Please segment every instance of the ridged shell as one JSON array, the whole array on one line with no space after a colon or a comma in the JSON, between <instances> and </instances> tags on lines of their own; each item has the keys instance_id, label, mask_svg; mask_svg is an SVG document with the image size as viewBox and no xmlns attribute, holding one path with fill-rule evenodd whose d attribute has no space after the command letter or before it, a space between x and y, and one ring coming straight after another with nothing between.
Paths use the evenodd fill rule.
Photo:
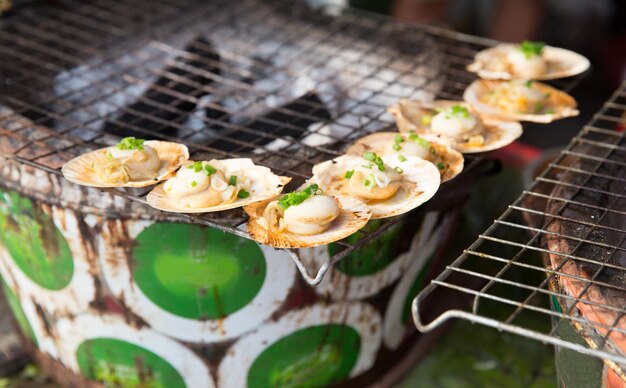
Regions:
<instances>
[{"instance_id":1,"label":"ridged shell","mask_svg":"<svg viewBox=\"0 0 626 388\"><path fill-rule=\"evenodd\" d=\"M448 144L459 152L466 154L485 152L495 150L507 146L521 136L523 132L521 124L515 121L502 121L490 118L479 117L482 128L481 134L484 138L484 143L480 145L473 145L446 136L435 134L430 131L430 125L422 124L422 117L426 115L433 116L435 107L443 109L456 105L461 105L471 110L470 105L461 101L439 100L431 102L426 102L406 100L401 100L393 105L388 107L388 111L395 119L400 132L408 132L413 131L428 140L439 143Z\"/></svg>"},{"instance_id":2,"label":"ridged shell","mask_svg":"<svg viewBox=\"0 0 626 388\"><path fill-rule=\"evenodd\" d=\"M453 149L451 146L435 142L431 142L431 146L436 150L434 154L429 152L427 160L437 166L440 162L446 167L437 170L440 172L442 184L458 175L463 169L464 163L464 159L461 153ZM370 151L382 156L390 153L389 151L394 143L395 137L398 134L394 132L379 132L361 138L346 151L346 154L362 156L364 152ZM406 134L402 136L408 141Z\"/></svg>"},{"instance_id":3,"label":"ridged shell","mask_svg":"<svg viewBox=\"0 0 626 388\"><path fill-rule=\"evenodd\" d=\"M467 66L467 70L478 74L478 76L484 79L499 79L506 80L516 78L525 78L515 74L507 59L508 53L519 48L513 44L499 44L484 50L476 54L473 63ZM570 50L548 46L544 46L543 55L548 65L546 73L531 79L536 80L548 80L568 77L580 74L587 70L590 66L589 60L583 56ZM504 70L500 69L504 65Z\"/></svg>"},{"instance_id":4,"label":"ridged shell","mask_svg":"<svg viewBox=\"0 0 626 388\"><path fill-rule=\"evenodd\" d=\"M186 146L178 143L153 140L143 143L157 151L161 164L157 177L155 179L138 181L130 181L124 184L119 184L103 183L98 180L93 169L93 164L106 158L107 148L100 149L83 154L65 163L62 168L62 172L65 178L73 183L81 185L101 188L120 187L144 187L156 184L172 176L181 165L185 161L189 158L189 153Z\"/></svg>"},{"instance_id":5,"label":"ridged shell","mask_svg":"<svg viewBox=\"0 0 626 388\"><path fill-rule=\"evenodd\" d=\"M553 109L554 113L545 114L515 113L505 112L490 105L480 102L481 98L501 84L509 81L477 80L472 83L465 91L463 97L466 102L471 105L472 109L479 113L480 115L494 119L514 121L527 121L541 123L549 123L557 119L577 116L580 112L576 109L577 104L574 98L568 94L550 86L539 82L533 82L533 87L546 94L551 94L545 106Z\"/></svg>"},{"instance_id":6,"label":"ridged shell","mask_svg":"<svg viewBox=\"0 0 626 388\"><path fill-rule=\"evenodd\" d=\"M302 248L311 247L328 244L345 238L353 234L366 225L372 215L372 210L362 202L353 198L337 195L332 195L340 204L342 209L340 215L333 221L328 229L320 234L307 236L290 233L281 233L268 230L261 226L258 220L262 215L266 207L272 200L255 203L244 208L246 212L250 217L247 226L249 232L253 239L260 243L268 245L277 248Z\"/></svg>"},{"instance_id":7,"label":"ridged shell","mask_svg":"<svg viewBox=\"0 0 626 388\"><path fill-rule=\"evenodd\" d=\"M246 189L251 195L246 198L238 198L234 201L230 203L209 207L193 208L183 207L174 200L166 195L163 189L164 183L156 187L148 194L146 199L149 205L159 210L171 212L184 213L200 213L215 212L232 209L245 206L257 202L276 197L281 193L284 187L291 179L290 177L279 176L274 174L269 168L255 165L251 159L241 158L220 160L228 170L241 169L245 169L252 182L252 186L258 184L263 188L260 190Z\"/></svg>"},{"instance_id":8,"label":"ridged shell","mask_svg":"<svg viewBox=\"0 0 626 388\"><path fill-rule=\"evenodd\" d=\"M399 161L396 157L382 156L384 163L393 168L400 167L403 171L403 189L399 189L397 193L392 197L383 201L369 201L356 197L372 209L372 219L386 218L403 214L418 207L430 199L437 192L441 180L439 171L432 163L415 156L407 156L405 161ZM317 183L327 194L351 196L348 186L349 180L344 177L346 172L353 163L361 162L363 158L352 155L343 155L332 160L321 163L313 167L313 176L308 182Z\"/></svg>"}]
</instances>

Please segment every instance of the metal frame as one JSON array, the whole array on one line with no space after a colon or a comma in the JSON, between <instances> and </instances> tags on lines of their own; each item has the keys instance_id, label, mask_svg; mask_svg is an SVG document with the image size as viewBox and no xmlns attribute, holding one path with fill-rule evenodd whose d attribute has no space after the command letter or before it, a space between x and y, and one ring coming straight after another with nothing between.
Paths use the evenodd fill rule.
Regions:
<instances>
[{"instance_id":1,"label":"metal frame","mask_svg":"<svg viewBox=\"0 0 626 388\"><path fill-rule=\"evenodd\" d=\"M414 321L419 331L430 331L451 318L460 318L608 360L614 368L624 368L626 355L607 341L610 333L626 333L620 321L626 314L626 304L599 302L586 294L592 286L604 292L609 289L626 294L626 286L599 280L602 272L609 269L623 276L626 269L618 260L615 264L609 260L616 255L624 255L624 230L623 226L607 225L605 221L606 214L624 218L624 184L615 192L597 187L589 180L598 179L621 183L626 182L623 176L602 173L600 169L610 164L626 168L626 150L622 125L626 127L626 81L610 98L602 108L526 191L455 261L414 299L412 307ZM443 289L453 290L474 300L470 311L457 309L446 311L430 322L424 322L420 314L420 304ZM610 325L591 321L580 313L576 306L583 304L614 313L618 318ZM582 336L587 342L587 347L558 338L556 331L565 323L570 323L580 331L595 333ZM587 263L597 268L589 278L577 276L562 270L565 263ZM562 215L562 211L567 205L600 212L601 216L583 220ZM582 236L551 232L546 226L555 221L580 225ZM548 333L536 329L524 318L535 314L553 318L556 322ZM570 241L576 247L570 252L557 252L546 247L546 236ZM554 285L560 279L573 279L584 283L585 287L579 295L571 295L565 290ZM609 198L606 204L590 201L578 201L574 198L584 191ZM602 241L593 231L614 233L622 239L619 245ZM608 250L606 257L581 253L578 248L590 246ZM557 299L563 310L547 308L536 302L547 297ZM536 254L556 257L562 260L558 266L537 262ZM567 186L574 192L566 198L559 196L552 190ZM561 204L558 212L549 212L546 208L547 201L556 201ZM563 180L564 173L574 176L578 175L582 182L573 184ZM484 304L491 304L507 310L506 316L502 316ZM532 278L513 274L513 268L526 273L534 272L539 275ZM478 289L463 285L470 280L479 280L483 286ZM586 161L585 168L572 166L573 162ZM593 328L605 329L607 333L603 335Z\"/></svg>"},{"instance_id":2,"label":"metal frame","mask_svg":"<svg viewBox=\"0 0 626 388\"><path fill-rule=\"evenodd\" d=\"M182 142L189 146L192 157L249 157L281 174L292 176L296 184L308 178L313 164L339 155L354 140L373 130L382 130L393 125L382 100L405 98L426 91L439 98L460 99L464 89L475 77L464 70L476 52L495 42L438 28L403 23L387 18L349 10L333 9L333 16L306 8L302 3L288 1L266 2L258 0L230 1L124 0L98 0L90 2L63 0L47 6L36 7L0 21L0 76L6 84L0 86L0 103L10 106L14 113L0 117L3 122L22 122L25 115L32 120L11 129L0 128L0 136L18 145L9 151L0 151L1 156L59 175L59 165L48 162L53 157L62 157L66 160L87 150L114 144L117 139L95 128L96 123L104 120L152 138ZM239 111L209 102L208 107L223 113L219 118L202 118L207 127L218 126L225 131L202 144L192 141L202 130L191 129L182 119L164 120L155 115L164 111L186 117L189 112L181 111L180 105L186 102L198 105L203 94L217 95L222 99L247 96L250 101L240 108L279 112L297 119L320 120L307 112L329 108L309 101L302 102L311 108L304 113L267 104L267 97L277 96L293 82L294 78L325 67L327 62L340 58L347 64L338 72L349 75L350 82L342 86L347 103L322 124L341 126L350 133L346 136L333 136L330 144L312 146L279 134L286 129L302 131L302 137L320 131L300 128L262 116L256 118L273 129L267 132L227 120ZM289 252L308 284L317 285L336 262L398 222L397 217L353 244L339 242L345 249L332 257L312 276L293 249ZM216 60L181 49L181 36L190 31L214 34L220 57ZM159 76L194 88L194 92L185 94L167 87L152 84L151 88L173 100L166 104L148 98L127 95L129 87L147 87ZM214 215L180 215L181 219L214 227L249 239L242 227L246 220L244 213L232 220L216 219ZM238 80L253 70L268 75L282 73L293 75L266 92ZM56 75L74 68L70 76L83 82L60 93L54 90ZM254 58L257 47L271 40L277 45L265 56L282 59L274 64L265 64ZM111 102L117 93L150 106L150 112L133 111L129 105ZM144 204L147 191L111 189L107 191ZM179 133L174 136L142 128L136 123L148 120L151 124L175 128ZM109 112L100 112L92 105L104 102L114 111L131 114L134 119L124 122ZM370 111L356 124L339 123L339 119L364 107ZM482 157L467 157L466 170L478 169ZM284 140L286 144L274 149L258 143L264 140ZM210 84L200 84L178 72L209 78ZM32 129L44 127L53 121L57 130L31 133ZM211 54L213 49L196 42L194 50ZM332 83L338 71L330 71L321 82ZM232 147L228 152L212 145L224 141ZM380 78L380 73L393 68L393 79ZM389 91L394 87L403 87L406 92L399 96ZM204 67L191 65L180 58L195 60ZM572 87L576 84L570 80L558 85ZM221 73L206 70L220 65ZM264 152L255 154L248 152L250 148ZM378 81L378 88L367 86ZM77 112L89 116L76 118ZM361 95L349 94L357 89Z\"/></svg>"}]
</instances>

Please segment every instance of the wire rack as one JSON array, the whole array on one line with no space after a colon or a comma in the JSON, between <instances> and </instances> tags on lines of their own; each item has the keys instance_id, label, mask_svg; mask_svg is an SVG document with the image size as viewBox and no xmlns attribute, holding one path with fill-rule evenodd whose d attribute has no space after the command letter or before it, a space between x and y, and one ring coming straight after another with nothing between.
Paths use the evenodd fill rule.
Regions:
<instances>
[{"instance_id":1,"label":"wire rack","mask_svg":"<svg viewBox=\"0 0 626 388\"><path fill-rule=\"evenodd\" d=\"M338 156L351 142L367 133L393 127L392 118L386 114L386 106L400 98L459 99L474 76L464 70L476 52L494 42L436 28L399 23L386 18L342 9L313 10L298 2L246 0L242 1L106 0L89 1L63 0L35 2L0 21L0 155L57 175L62 163L84 152L116 143L124 135L186 143L193 159L248 157L282 175L292 176L294 188L309 177L313 164ZM339 242L345 247L312 276L300 260L297 251L289 251L308 284L318 284L333 264L387 229L397 218L353 243ZM245 237L243 211L180 217ZM127 199L144 203L148 190L108 190ZM466 159L467 174L479 170L484 157ZM443 186L444 190L457 191L454 181Z\"/></svg>"},{"instance_id":2,"label":"wire rack","mask_svg":"<svg viewBox=\"0 0 626 388\"><path fill-rule=\"evenodd\" d=\"M416 297L413 304L413 313L416 326L423 331L431 330L451 318L461 318L602 358L617 370L623 378L626 361L626 253L625 233L626 191L626 139L623 131L626 127L626 84L624 82L593 118L536 180L461 256ZM420 312L421 303L443 291L452 291L456 297L469 296L472 301L471 309L444 311L429 323L423 322ZM566 325L571 325L581 333L586 346L560 334ZM550 316L554 323L549 331L543 330L536 324Z\"/></svg>"}]
</instances>

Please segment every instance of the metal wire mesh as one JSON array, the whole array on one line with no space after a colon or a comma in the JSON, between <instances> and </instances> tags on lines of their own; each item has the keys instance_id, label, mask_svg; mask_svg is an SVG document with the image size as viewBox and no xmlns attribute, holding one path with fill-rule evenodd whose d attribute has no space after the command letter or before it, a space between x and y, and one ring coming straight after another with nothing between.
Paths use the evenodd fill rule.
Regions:
<instances>
[{"instance_id":1,"label":"metal wire mesh","mask_svg":"<svg viewBox=\"0 0 626 388\"><path fill-rule=\"evenodd\" d=\"M624 83L593 118L536 180L505 212L492 226L414 300L413 308L415 322L420 330L430 330L452 317L462 318L603 358L623 377L626 363L626 319L626 263L624 231L626 208L625 190L626 142L623 131L626 126L626 83ZM422 322L419 309L421 302L443 290L453 290L457 296L469 296L472 301L471 310L447 310L429 323ZM584 346L560 335L563 328L570 324L579 331L586 342ZM540 330L534 323L547 317L554 319L550 331Z\"/></svg>"},{"instance_id":2,"label":"metal wire mesh","mask_svg":"<svg viewBox=\"0 0 626 388\"><path fill-rule=\"evenodd\" d=\"M248 157L282 175L292 175L294 188L310 176L312 164L340 155L349 144L364 134L393 126L392 118L386 114L386 106L400 98L459 98L474 76L463 70L477 51L494 42L434 28L398 23L385 18L336 9L329 13L312 10L296 2L159 0L91 1L62 0L36 4L0 21L0 155L57 174L62 163L86 151L115 144L121 136L133 135L144 138L177 141L189 146L192 159ZM239 211L216 216L211 214L180 217L245 237L245 216ZM397 218L352 244L341 242L345 249L331 258L315 275L310 275L295 251L290 252L308 283L318 284L330 266L389 227ZM128 199L144 203L148 190L109 190ZM466 160L467 175L480 170L480 156ZM459 178L443 187L454 193Z\"/></svg>"}]
</instances>

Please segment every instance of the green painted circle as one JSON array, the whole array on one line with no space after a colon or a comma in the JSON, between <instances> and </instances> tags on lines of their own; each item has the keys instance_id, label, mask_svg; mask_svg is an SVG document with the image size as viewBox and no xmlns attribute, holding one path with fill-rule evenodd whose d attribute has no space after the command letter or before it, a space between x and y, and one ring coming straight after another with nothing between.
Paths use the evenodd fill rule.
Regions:
<instances>
[{"instance_id":1,"label":"green painted circle","mask_svg":"<svg viewBox=\"0 0 626 388\"><path fill-rule=\"evenodd\" d=\"M218 319L233 313L245 306L258 294L264 282L266 274L266 262L262 251L256 243L215 229L197 225L178 223L158 223L150 226L140 233L132 250L133 268L133 276L137 285L148 298L160 307L173 314L190 319Z\"/></svg>"},{"instance_id":2,"label":"green painted circle","mask_svg":"<svg viewBox=\"0 0 626 388\"><path fill-rule=\"evenodd\" d=\"M4 279L0 278L4 292L4 294L11 309L15 318L23 333L35 343L35 345L38 345L38 342L31 325L22 308L19 299L5 282Z\"/></svg>"},{"instance_id":3,"label":"green painted circle","mask_svg":"<svg viewBox=\"0 0 626 388\"><path fill-rule=\"evenodd\" d=\"M352 327L339 324L331 324L308 327L295 332L279 340L264 350L253 363L248 372L247 381L249 388L282 387L323 387L340 381L348 377L356 362L360 351L360 336Z\"/></svg>"},{"instance_id":4,"label":"green painted circle","mask_svg":"<svg viewBox=\"0 0 626 388\"><path fill-rule=\"evenodd\" d=\"M367 244L355 250L334 266L338 271L346 275L356 277L371 275L380 271L388 266L398 258L398 246L400 238L401 224L396 224L387 229L384 233L368 242ZM371 220L363 229L367 232L372 233L382 225L382 220ZM331 257L335 254L341 252L342 246L333 243L328 245L329 253ZM347 238L345 241L351 244L357 243L363 234L355 233Z\"/></svg>"},{"instance_id":5,"label":"green painted circle","mask_svg":"<svg viewBox=\"0 0 626 388\"><path fill-rule=\"evenodd\" d=\"M82 374L89 379L104 382L106 386L132 388L171 388L186 387L184 380L178 371L162 358L152 352L141 347L121 340L109 338L98 338L85 341L79 346L76 352L77 361Z\"/></svg>"},{"instance_id":6,"label":"green painted circle","mask_svg":"<svg viewBox=\"0 0 626 388\"><path fill-rule=\"evenodd\" d=\"M66 287L71 281L74 270L74 265L71 252L65 239L50 217L38 206L29 199L21 196L13 191L0 191L0 241L6 248L16 264L32 281L49 290L60 290Z\"/></svg>"},{"instance_id":7,"label":"green painted circle","mask_svg":"<svg viewBox=\"0 0 626 388\"><path fill-rule=\"evenodd\" d=\"M423 268L419 272L414 281L405 299L402 311L402 322L407 323L412 319L411 312L411 308L412 302L416 295L423 289L425 280L428 270L429 266L428 265L434 255L431 255L426 261Z\"/></svg>"}]
</instances>

